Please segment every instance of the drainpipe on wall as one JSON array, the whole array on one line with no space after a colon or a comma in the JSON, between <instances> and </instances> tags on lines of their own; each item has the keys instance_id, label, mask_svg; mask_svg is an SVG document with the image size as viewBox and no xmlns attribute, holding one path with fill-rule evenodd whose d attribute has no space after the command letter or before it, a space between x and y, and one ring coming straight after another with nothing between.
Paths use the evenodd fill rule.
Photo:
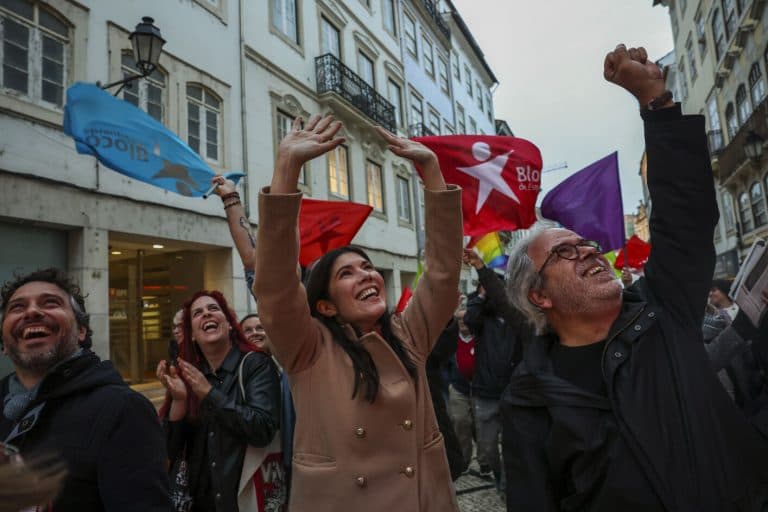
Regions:
<instances>
[{"instance_id":1,"label":"drainpipe on wall","mask_svg":"<svg viewBox=\"0 0 768 512\"><path fill-rule=\"evenodd\" d=\"M247 120L246 109L246 80L245 73L246 65L244 33L244 0L239 0L238 12L239 26L239 36L240 80L240 93L241 113L242 161L243 171L245 175L243 182L244 207L246 218L250 222L250 202L249 187L250 177L248 161ZM247 310L247 314L251 314L253 309L250 291L246 296Z\"/></svg>"}]
</instances>

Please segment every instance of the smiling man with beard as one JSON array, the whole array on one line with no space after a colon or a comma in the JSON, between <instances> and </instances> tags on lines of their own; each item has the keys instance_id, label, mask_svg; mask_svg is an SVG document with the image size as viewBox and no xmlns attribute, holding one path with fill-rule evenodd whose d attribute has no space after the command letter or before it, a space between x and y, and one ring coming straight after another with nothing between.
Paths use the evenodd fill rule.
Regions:
<instances>
[{"instance_id":1,"label":"smiling man with beard","mask_svg":"<svg viewBox=\"0 0 768 512\"><path fill-rule=\"evenodd\" d=\"M619 46L605 58L604 77L630 92L639 102L645 126L649 189L653 203L650 227L653 248L642 279L623 291L599 245L563 228L536 231L510 255L508 285L511 300L529 319L540 335L526 346L524 356L502 398L503 429L508 511L591 511L688 511L707 512L764 511L768 501L768 453L765 440L733 404L711 370L702 341L701 323L714 265L713 233L718 215L703 116L684 116L667 90L660 68L648 58L645 50Z\"/></svg>"},{"instance_id":2,"label":"smiling man with beard","mask_svg":"<svg viewBox=\"0 0 768 512\"><path fill-rule=\"evenodd\" d=\"M23 276L5 284L1 291L3 352L14 364L15 372L0 382L3 413L0 417L0 439L17 446L23 456L58 454L67 465L68 475L60 493L53 503L54 511L167 511L170 507L167 479L164 468L166 458L162 432L153 407L148 400L128 387L109 361L102 361L90 350L92 333L81 290L55 269L45 269Z\"/></svg>"}]
</instances>

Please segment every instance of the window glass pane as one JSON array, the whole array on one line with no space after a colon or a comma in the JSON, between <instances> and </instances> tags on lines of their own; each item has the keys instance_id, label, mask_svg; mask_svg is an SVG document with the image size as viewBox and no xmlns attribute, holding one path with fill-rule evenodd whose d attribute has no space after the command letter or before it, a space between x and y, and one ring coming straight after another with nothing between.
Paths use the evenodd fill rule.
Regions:
<instances>
[{"instance_id":1,"label":"window glass pane","mask_svg":"<svg viewBox=\"0 0 768 512\"><path fill-rule=\"evenodd\" d=\"M395 17L394 0L383 0L384 10L383 15L385 28L390 32L394 34L396 33L396 26Z\"/></svg>"},{"instance_id":2,"label":"window glass pane","mask_svg":"<svg viewBox=\"0 0 768 512\"><path fill-rule=\"evenodd\" d=\"M326 19L322 16L321 21L321 54L331 53L338 58L340 58L340 34L338 29Z\"/></svg>"},{"instance_id":3,"label":"window glass pane","mask_svg":"<svg viewBox=\"0 0 768 512\"><path fill-rule=\"evenodd\" d=\"M381 167L373 162L368 162L367 169L368 193L368 204L373 206L374 210L380 212L384 212L383 203L383 196L381 178Z\"/></svg>"},{"instance_id":4,"label":"window glass pane","mask_svg":"<svg viewBox=\"0 0 768 512\"><path fill-rule=\"evenodd\" d=\"M34 11L33 5L29 1L23 0L0 0L0 7L3 7L16 14L27 19L32 20Z\"/></svg>"},{"instance_id":5,"label":"window glass pane","mask_svg":"<svg viewBox=\"0 0 768 512\"><path fill-rule=\"evenodd\" d=\"M438 64L439 82L442 92L449 93L448 75L447 64L444 59L438 57Z\"/></svg>"},{"instance_id":6,"label":"window glass pane","mask_svg":"<svg viewBox=\"0 0 768 512\"><path fill-rule=\"evenodd\" d=\"M412 94L411 97L411 122L415 124L419 123L423 124L424 121L423 116L422 102L420 98Z\"/></svg>"},{"instance_id":7,"label":"window glass pane","mask_svg":"<svg viewBox=\"0 0 768 512\"><path fill-rule=\"evenodd\" d=\"M123 90L123 99L128 102L138 107L139 105L139 100L138 91L136 87L128 87L136 84L128 84ZM128 76L124 74L124 78Z\"/></svg>"},{"instance_id":8,"label":"window glass pane","mask_svg":"<svg viewBox=\"0 0 768 512\"><path fill-rule=\"evenodd\" d=\"M55 83L53 83L46 81L42 81L42 100L61 106L63 103L63 87Z\"/></svg>"},{"instance_id":9,"label":"window glass pane","mask_svg":"<svg viewBox=\"0 0 768 512\"><path fill-rule=\"evenodd\" d=\"M374 65L371 59L361 52L358 52L358 73L369 85L374 86Z\"/></svg>"},{"instance_id":10,"label":"window glass pane","mask_svg":"<svg viewBox=\"0 0 768 512\"><path fill-rule=\"evenodd\" d=\"M207 149L207 153L206 156L210 159L214 160L218 160L218 146L214 143L208 142L206 145Z\"/></svg>"},{"instance_id":11,"label":"window glass pane","mask_svg":"<svg viewBox=\"0 0 768 512\"><path fill-rule=\"evenodd\" d=\"M413 56L417 56L416 32L415 23L411 17L405 14L404 19L405 43L406 48Z\"/></svg>"},{"instance_id":12,"label":"window glass pane","mask_svg":"<svg viewBox=\"0 0 768 512\"><path fill-rule=\"evenodd\" d=\"M50 37L43 36L43 55L45 58L53 60L60 63L63 63L64 49L64 45L59 41Z\"/></svg>"},{"instance_id":13,"label":"window glass pane","mask_svg":"<svg viewBox=\"0 0 768 512\"><path fill-rule=\"evenodd\" d=\"M387 93L389 102L394 106L395 120L396 125L399 126L401 125L401 89L397 84L390 80L387 85L388 85Z\"/></svg>"},{"instance_id":14,"label":"window glass pane","mask_svg":"<svg viewBox=\"0 0 768 512\"><path fill-rule=\"evenodd\" d=\"M424 62L425 70L429 76L435 76L434 62L433 51L433 47L431 42L425 38L422 38L422 49L424 57Z\"/></svg>"},{"instance_id":15,"label":"window glass pane","mask_svg":"<svg viewBox=\"0 0 768 512\"><path fill-rule=\"evenodd\" d=\"M200 86L194 85L187 85L187 95L195 99L202 101L202 89Z\"/></svg>"},{"instance_id":16,"label":"window glass pane","mask_svg":"<svg viewBox=\"0 0 768 512\"><path fill-rule=\"evenodd\" d=\"M296 0L283 0L285 4L285 34L289 36L294 42L299 43L298 38L296 8Z\"/></svg>"},{"instance_id":17,"label":"window glass pane","mask_svg":"<svg viewBox=\"0 0 768 512\"><path fill-rule=\"evenodd\" d=\"M399 176L397 177L398 199L398 215L400 219L410 222L411 220L410 205L409 180Z\"/></svg>"},{"instance_id":18,"label":"window glass pane","mask_svg":"<svg viewBox=\"0 0 768 512\"><path fill-rule=\"evenodd\" d=\"M66 24L58 18L54 16L50 13L43 9L40 9L39 14L39 21L41 26L51 31L64 37L68 37L68 28Z\"/></svg>"},{"instance_id":19,"label":"window glass pane","mask_svg":"<svg viewBox=\"0 0 768 512\"><path fill-rule=\"evenodd\" d=\"M148 103L147 108L147 113L152 117L158 121L163 123L162 114L162 106L157 103Z\"/></svg>"},{"instance_id":20,"label":"window glass pane","mask_svg":"<svg viewBox=\"0 0 768 512\"><path fill-rule=\"evenodd\" d=\"M217 110L218 110L220 105L220 101L214 96L206 91L205 96L205 104Z\"/></svg>"},{"instance_id":21,"label":"window glass pane","mask_svg":"<svg viewBox=\"0 0 768 512\"><path fill-rule=\"evenodd\" d=\"M3 47L4 51L4 58L3 63L16 69L24 71L27 71L28 61L28 49L25 47L18 46L5 40Z\"/></svg>"},{"instance_id":22,"label":"window glass pane","mask_svg":"<svg viewBox=\"0 0 768 512\"><path fill-rule=\"evenodd\" d=\"M29 28L22 24L16 22L7 17L3 17L3 32L5 41L13 43L18 46L27 49L29 44Z\"/></svg>"}]
</instances>

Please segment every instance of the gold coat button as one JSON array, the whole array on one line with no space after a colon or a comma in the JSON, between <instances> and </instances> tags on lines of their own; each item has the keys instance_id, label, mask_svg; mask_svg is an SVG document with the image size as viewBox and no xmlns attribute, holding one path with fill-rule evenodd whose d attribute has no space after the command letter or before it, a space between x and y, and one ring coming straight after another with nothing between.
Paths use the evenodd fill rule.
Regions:
<instances>
[{"instance_id":1,"label":"gold coat button","mask_svg":"<svg viewBox=\"0 0 768 512\"><path fill-rule=\"evenodd\" d=\"M355 434L357 438L365 438L366 436L366 431L364 427L357 427L355 430Z\"/></svg>"},{"instance_id":2,"label":"gold coat button","mask_svg":"<svg viewBox=\"0 0 768 512\"><path fill-rule=\"evenodd\" d=\"M361 488L365 488L367 484L367 480L365 476L357 476L355 480L357 486Z\"/></svg>"},{"instance_id":3,"label":"gold coat button","mask_svg":"<svg viewBox=\"0 0 768 512\"><path fill-rule=\"evenodd\" d=\"M403 421L402 425L405 430L411 430L413 427L413 423L411 420L407 419Z\"/></svg>"},{"instance_id":4,"label":"gold coat button","mask_svg":"<svg viewBox=\"0 0 768 512\"><path fill-rule=\"evenodd\" d=\"M414 476L415 472L414 468L410 466L407 466L403 471L406 477L410 478Z\"/></svg>"}]
</instances>

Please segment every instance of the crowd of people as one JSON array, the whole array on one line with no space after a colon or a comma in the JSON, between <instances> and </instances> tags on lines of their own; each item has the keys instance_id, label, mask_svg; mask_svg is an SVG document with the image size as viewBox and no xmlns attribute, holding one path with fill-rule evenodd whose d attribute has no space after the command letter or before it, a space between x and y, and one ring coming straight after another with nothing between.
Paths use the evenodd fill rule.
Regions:
<instances>
[{"instance_id":1,"label":"crowd of people","mask_svg":"<svg viewBox=\"0 0 768 512\"><path fill-rule=\"evenodd\" d=\"M5 456L0 459L0 497L14 509L100 511L459 511L454 484L475 455L480 472L493 480L510 511L768 511L768 314L757 327L728 299L728 284L712 280L714 257L712 235L718 214L702 116L685 116L666 90L661 72L642 49L618 47L605 57L604 77L631 93L641 106L648 160L648 185L655 205L650 222L653 249L640 280L617 279L599 244L564 228L541 227L515 246L504 277L487 268L475 252L462 248L461 189L445 182L434 153L420 143L377 129L389 150L419 167L424 188L426 237L424 273L403 312L392 312L382 275L364 251L352 245L330 250L305 270L299 266L298 216L302 197L296 188L302 166L344 142L333 116L298 119L280 144L271 184L259 192L259 228L255 238L233 182L214 178L258 313L238 320L221 291L201 289L186 300L174 319L168 360L158 361L156 374L167 394L159 411L126 384L109 361L102 361L90 350L92 333L82 290L55 268L16 277L1 289L2 347L16 371L0 382L3 405L0 434ZM456 300L462 263L476 269L478 288L463 300Z\"/></svg>"}]
</instances>

